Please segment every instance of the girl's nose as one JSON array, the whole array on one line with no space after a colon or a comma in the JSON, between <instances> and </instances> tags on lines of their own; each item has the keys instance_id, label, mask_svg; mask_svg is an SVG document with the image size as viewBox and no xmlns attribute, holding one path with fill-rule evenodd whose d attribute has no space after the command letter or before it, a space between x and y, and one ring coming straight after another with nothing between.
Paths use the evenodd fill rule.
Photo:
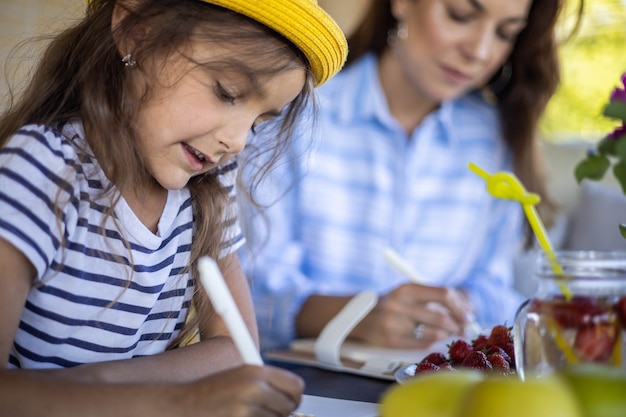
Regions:
<instances>
[{"instance_id":1,"label":"girl's nose","mask_svg":"<svg viewBox=\"0 0 626 417\"><path fill-rule=\"evenodd\" d=\"M240 122L239 123L235 122L226 127L220 136L220 141L224 146L229 154L235 154L241 152L245 147L250 130L250 126Z\"/></svg>"}]
</instances>

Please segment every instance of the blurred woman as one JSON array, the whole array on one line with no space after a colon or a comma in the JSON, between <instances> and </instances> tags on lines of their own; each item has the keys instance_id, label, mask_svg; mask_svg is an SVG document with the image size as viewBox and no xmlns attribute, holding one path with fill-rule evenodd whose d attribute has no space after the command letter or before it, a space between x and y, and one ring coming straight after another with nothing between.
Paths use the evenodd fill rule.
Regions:
<instances>
[{"instance_id":1,"label":"blurred woman","mask_svg":"<svg viewBox=\"0 0 626 417\"><path fill-rule=\"evenodd\" d=\"M483 328L511 322L521 299L513 285L513 259L524 239L524 217L518 203L493 199L485 190L485 182L466 168L471 161L489 172L514 171L528 189L543 197L539 210L548 225L556 210L546 192L543 169L537 150L539 120L559 81L555 26L563 5L561 0L373 0L363 20L349 38L348 64L339 75L320 90L320 118L313 132L317 146L305 154L297 148L256 197L267 206L269 234L260 218L255 219L258 244L248 250L248 272L254 281L253 294L264 349L285 347L295 337L315 337L357 292L369 289L379 293L378 305L354 328L349 337L369 344L397 348L425 348L439 340L463 334L469 312L474 314ZM423 284L410 283L387 265L382 253L387 246L397 250L422 277ZM301 138L309 140L310 126L302 126Z\"/></svg>"}]
</instances>

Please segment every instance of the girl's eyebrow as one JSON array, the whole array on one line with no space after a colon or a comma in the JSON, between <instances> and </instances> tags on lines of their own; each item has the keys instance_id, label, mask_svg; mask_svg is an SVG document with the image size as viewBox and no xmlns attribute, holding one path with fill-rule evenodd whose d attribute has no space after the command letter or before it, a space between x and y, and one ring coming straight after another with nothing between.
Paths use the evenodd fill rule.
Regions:
<instances>
[{"instance_id":1,"label":"girl's eyebrow","mask_svg":"<svg viewBox=\"0 0 626 417\"><path fill-rule=\"evenodd\" d=\"M250 72L248 80L250 84L252 91L259 95L261 98L267 97L267 92L259 81L258 75ZM271 117L279 117L282 113L282 109L272 109L264 114Z\"/></svg>"},{"instance_id":2,"label":"girl's eyebrow","mask_svg":"<svg viewBox=\"0 0 626 417\"><path fill-rule=\"evenodd\" d=\"M246 75L248 75L247 81L250 86L250 90L254 93L263 98L267 96L267 92L259 81L259 78L255 74L251 73ZM282 109L271 109L263 114L271 118L280 116L282 113Z\"/></svg>"}]
</instances>

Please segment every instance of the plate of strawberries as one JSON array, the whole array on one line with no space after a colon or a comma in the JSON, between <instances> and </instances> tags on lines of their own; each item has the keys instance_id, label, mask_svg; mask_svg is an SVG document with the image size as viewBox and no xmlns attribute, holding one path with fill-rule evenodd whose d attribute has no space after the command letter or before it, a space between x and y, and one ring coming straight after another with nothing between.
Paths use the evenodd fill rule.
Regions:
<instances>
[{"instance_id":1,"label":"plate of strawberries","mask_svg":"<svg viewBox=\"0 0 626 417\"><path fill-rule=\"evenodd\" d=\"M464 368L476 369L482 371L507 375L516 373L512 328L505 325L497 325L487 334L479 334L474 340L454 339L446 346L446 351L434 351L426 355L421 361L403 366L395 372L395 380L399 383L404 383L425 372L441 372L452 371Z\"/></svg>"}]
</instances>

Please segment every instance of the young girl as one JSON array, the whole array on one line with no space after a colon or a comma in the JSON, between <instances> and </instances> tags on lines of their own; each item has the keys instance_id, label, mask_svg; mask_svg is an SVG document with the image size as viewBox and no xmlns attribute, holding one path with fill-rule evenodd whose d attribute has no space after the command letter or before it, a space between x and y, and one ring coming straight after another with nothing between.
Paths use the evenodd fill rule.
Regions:
<instances>
[{"instance_id":1,"label":"young girl","mask_svg":"<svg viewBox=\"0 0 626 417\"><path fill-rule=\"evenodd\" d=\"M244 242L235 211L236 154L243 149L249 131L272 118L282 127L274 138L276 149L291 127L314 86L322 84L342 67L346 52L345 38L332 19L311 0L292 0L253 2L238 0L91 0L84 20L60 34L50 43L25 91L0 119L0 354L8 363L0 375L0 415L124 415L175 416L210 410L212 415L286 415L297 406L303 383L295 375L267 367L244 367L209 377L242 364L227 330L196 283L196 262L203 254L216 258L251 334L259 341L248 287L234 251Z\"/></svg>"}]
</instances>

